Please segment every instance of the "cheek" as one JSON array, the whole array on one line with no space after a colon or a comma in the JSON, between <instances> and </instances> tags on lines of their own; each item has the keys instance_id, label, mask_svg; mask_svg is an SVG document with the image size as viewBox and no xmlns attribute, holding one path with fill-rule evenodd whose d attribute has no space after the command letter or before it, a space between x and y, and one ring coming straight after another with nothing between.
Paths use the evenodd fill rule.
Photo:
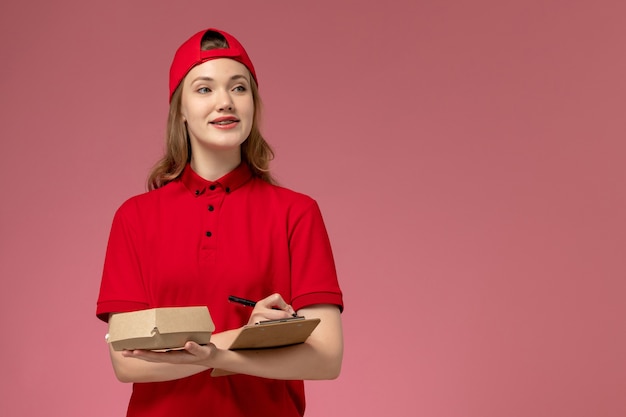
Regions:
<instances>
[{"instance_id":1,"label":"cheek","mask_svg":"<svg viewBox=\"0 0 626 417\"><path fill-rule=\"evenodd\" d=\"M246 103L247 104L246 109L246 116L249 121L250 124L252 124L255 112L254 109L254 105L251 99L250 102Z\"/></svg>"},{"instance_id":2,"label":"cheek","mask_svg":"<svg viewBox=\"0 0 626 417\"><path fill-rule=\"evenodd\" d=\"M203 103L196 100L194 100L186 95L182 96L179 110L180 112L181 118L184 122L188 122L192 121L198 117L203 110Z\"/></svg>"}]
</instances>

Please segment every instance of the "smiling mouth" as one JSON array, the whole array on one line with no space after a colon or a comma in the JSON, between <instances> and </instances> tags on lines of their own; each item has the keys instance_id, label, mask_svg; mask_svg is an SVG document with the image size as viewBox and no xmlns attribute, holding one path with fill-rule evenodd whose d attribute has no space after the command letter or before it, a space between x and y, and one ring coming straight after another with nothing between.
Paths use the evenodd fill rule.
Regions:
<instances>
[{"instance_id":1,"label":"smiling mouth","mask_svg":"<svg viewBox=\"0 0 626 417\"><path fill-rule=\"evenodd\" d=\"M218 125L222 126L231 124L239 122L239 120L235 119L225 119L227 120L222 120L210 122L211 124Z\"/></svg>"}]
</instances>

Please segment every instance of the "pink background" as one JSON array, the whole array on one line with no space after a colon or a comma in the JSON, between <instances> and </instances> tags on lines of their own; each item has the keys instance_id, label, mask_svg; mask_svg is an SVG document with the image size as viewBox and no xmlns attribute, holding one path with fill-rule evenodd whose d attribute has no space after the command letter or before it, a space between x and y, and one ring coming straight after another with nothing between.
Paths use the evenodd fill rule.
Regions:
<instances>
[{"instance_id":1,"label":"pink background","mask_svg":"<svg viewBox=\"0 0 626 417\"><path fill-rule=\"evenodd\" d=\"M106 326L95 319L94 311L108 230L115 209L130 195L142 192L147 171L160 153L167 107L167 72L175 47L193 33L211 25L233 32L246 46L257 68L266 109L265 130L278 155L273 167L282 184L313 196L321 205L333 243L346 301L344 318L346 346L343 374L337 381L308 383L309 417L348 416L510 417L523 416L626 416L626 255L626 143L626 8L623 0L360 1L129 1L4 1L0 7L1 87L0 319L1 339L0 416L110 417L123 415L131 387L114 380L104 341Z\"/></svg>"}]
</instances>

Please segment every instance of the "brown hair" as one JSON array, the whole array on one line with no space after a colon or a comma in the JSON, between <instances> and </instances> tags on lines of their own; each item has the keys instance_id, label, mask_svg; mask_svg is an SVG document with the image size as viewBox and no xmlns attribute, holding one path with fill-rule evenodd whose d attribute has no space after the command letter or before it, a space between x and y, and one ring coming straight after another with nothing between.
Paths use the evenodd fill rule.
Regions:
<instances>
[{"instance_id":1,"label":"brown hair","mask_svg":"<svg viewBox=\"0 0 626 417\"><path fill-rule=\"evenodd\" d=\"M148 189L153 190L163 186L179 177L186 165L191 159L191 148L185 123L182 119L181 114L182 82L172 95L167 122L165 155L155 164L147 180ZM251 88L254 106L254 115L250 134L241 146L241 152L242 162L246 162L249 166L253 175L271 184L277 183L269 172L269 164L275 155L270 146L263 137L259 129L259 124L261 117L262 105L257 86L252 76L250 76ZM209 31L203 36L201 50L227 48L228 44L223 36L217 32Z\"/></svg>"}]
</instances>

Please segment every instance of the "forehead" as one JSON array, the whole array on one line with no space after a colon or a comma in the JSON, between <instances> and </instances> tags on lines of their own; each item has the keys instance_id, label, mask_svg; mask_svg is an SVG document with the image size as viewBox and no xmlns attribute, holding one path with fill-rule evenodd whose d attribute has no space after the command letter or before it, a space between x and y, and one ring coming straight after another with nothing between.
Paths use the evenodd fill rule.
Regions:
<instances>
[{"instance_id":1,"label":"forehead","mask_svg":"<svg viewBox=\"0 0 626 417\"><path fill-rule=\"evenodd\" d=\"M250 78L250 74L247 68L242 64L234 60L227 58L220 58L210 60L196 66L189 71L185 78L185 83L189 83L199 78L210 78L216 81L230 80L232 77L240 75L244 76L249 82Z\"/></svg>"}]
</instances>

